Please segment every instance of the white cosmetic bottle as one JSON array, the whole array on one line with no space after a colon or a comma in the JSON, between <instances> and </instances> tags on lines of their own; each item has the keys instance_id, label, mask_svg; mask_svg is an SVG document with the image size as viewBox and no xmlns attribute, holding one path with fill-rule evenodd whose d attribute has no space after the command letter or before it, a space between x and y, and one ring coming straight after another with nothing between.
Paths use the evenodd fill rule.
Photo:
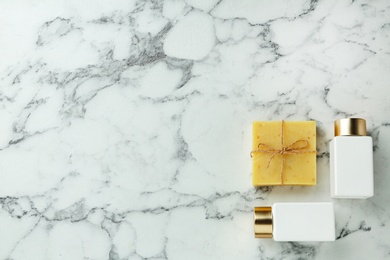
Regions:
<instances>
[{"instance_id":1,"label":"white cosmetic bottle","mask_svg":"<svg viewBox=\"0 0 390 260\"><path fill-rule=\"evenodd\" d=\"M333 203L329 202L318 202L316 203L276 203L271 207L256 207L254 210L254 230L256 238L272 238L276 241L335 241L335 220Z\"/></svg>"},{"instance_id":2,"label":"white cosmetic bottle","mask_svg":"<svg viewBox=\"0 0 390 260\"><path fill-rule=\"evenodd\" d=\"M330 189L332 198L348 198L363 199L371 197L374 195L373 160L373 149L372 138L366 135L366 120L359 118L348 118L336 120L334 125L335 129L335 137L330 143Z\"/></svg>"}]
</instances>

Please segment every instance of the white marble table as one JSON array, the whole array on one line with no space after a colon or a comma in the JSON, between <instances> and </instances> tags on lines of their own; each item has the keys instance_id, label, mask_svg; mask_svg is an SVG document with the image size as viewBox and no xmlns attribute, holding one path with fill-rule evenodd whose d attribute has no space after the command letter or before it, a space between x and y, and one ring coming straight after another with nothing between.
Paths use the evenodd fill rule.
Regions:
<instances>
[{"instance_id":1,"label":"white marble table","mask_svg":"<svg viewBox=\"0 0 390 260\"><path fill-rule=\"evenodd\" d=\"M0 6L0 259L295 259L385 259L390 257L390 165L390 1L237 1L233 0L109 1L77 1L3 0ZM278 201L329 201L329 161L328 144L333 135L333 120L350 116L365 117L374 142L375 196L367 200L335 200L337 241L330 243L281 243L253 238L252 212L254 206L271 204ZM318 185L314 187L281 187L256 189L251 186L251 122L257 120L317 120Z\"/></svg>"}]
</instances>

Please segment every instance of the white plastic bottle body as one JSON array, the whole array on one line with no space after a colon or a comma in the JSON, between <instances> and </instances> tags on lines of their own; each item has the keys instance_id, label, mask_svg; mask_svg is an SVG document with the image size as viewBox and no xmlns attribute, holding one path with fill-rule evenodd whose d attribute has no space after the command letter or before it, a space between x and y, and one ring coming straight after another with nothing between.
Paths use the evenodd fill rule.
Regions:
<instances>
[{"instance_id":1,"label":"white plastic bottle body","mask_svg":"<svg viewBox=\"0 0 390 260\"><path fill-rule=\"evenodd\" d=\"M369 136L336 136L330 143L330 182L331 198L352 198L363 199L371 197L374 195L373 161L373 151L372 138Z\"/></svg>"},{"instance_id":2,"label":"white plastic bottle body","mask_svg":"<svg viewBox=\"0 0 390 260\"><path fill-rule=\"evenodd\" d=\"M317 203L275 203L272 208L273 226L273 239L276 241L335 241L335 219L333 203L329 202L319 202Z\"/></svg>"}]
</instances>

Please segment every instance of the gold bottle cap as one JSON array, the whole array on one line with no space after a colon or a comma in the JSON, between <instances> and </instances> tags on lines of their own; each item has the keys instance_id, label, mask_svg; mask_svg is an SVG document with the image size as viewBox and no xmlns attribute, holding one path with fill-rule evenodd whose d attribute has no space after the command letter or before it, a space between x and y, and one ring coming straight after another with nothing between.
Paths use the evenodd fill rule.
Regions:
<instances>
[{"instance_id":1,"label":"gold bottle cap","mask_svg":"<svg viewBox=\"0 0 390 260\"><path fill-rule=\"evenodd\" d=\"M339 119L334 122L335 137L336 136L365 136L366 134L366 120L361 118L346 118L344 119Z\"/></svg>"},{"instance_id":2,"label":"gold bottle cap","mask_svg":"<svg viewBox=\"0 0 390 260\"><path fill-rule=\"evenodd\" d=\"M272 234L273 230L272 209L272 207L255 207L254 210L254 230L255 238L272 238L273 236Z\"/></svg>"}]
</instances>

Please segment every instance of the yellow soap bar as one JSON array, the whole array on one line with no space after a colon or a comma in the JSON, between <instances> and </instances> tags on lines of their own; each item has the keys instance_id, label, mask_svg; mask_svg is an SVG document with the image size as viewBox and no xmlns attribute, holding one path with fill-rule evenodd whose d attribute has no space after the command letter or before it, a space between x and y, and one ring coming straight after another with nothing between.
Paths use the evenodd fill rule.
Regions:
<instances>
[{"instance_id":1,"label":"yellow soap bar","mask_svg":"<svg viewBox=\"0 0 390 260\"><path fill-rule=\"evenodd\" d=\"M252 180L254 186L289 185L297 185L301 186L316 185L316 121L261 121L259 122L253 122L252 129Z\"/></svg>"}]
</instances>

